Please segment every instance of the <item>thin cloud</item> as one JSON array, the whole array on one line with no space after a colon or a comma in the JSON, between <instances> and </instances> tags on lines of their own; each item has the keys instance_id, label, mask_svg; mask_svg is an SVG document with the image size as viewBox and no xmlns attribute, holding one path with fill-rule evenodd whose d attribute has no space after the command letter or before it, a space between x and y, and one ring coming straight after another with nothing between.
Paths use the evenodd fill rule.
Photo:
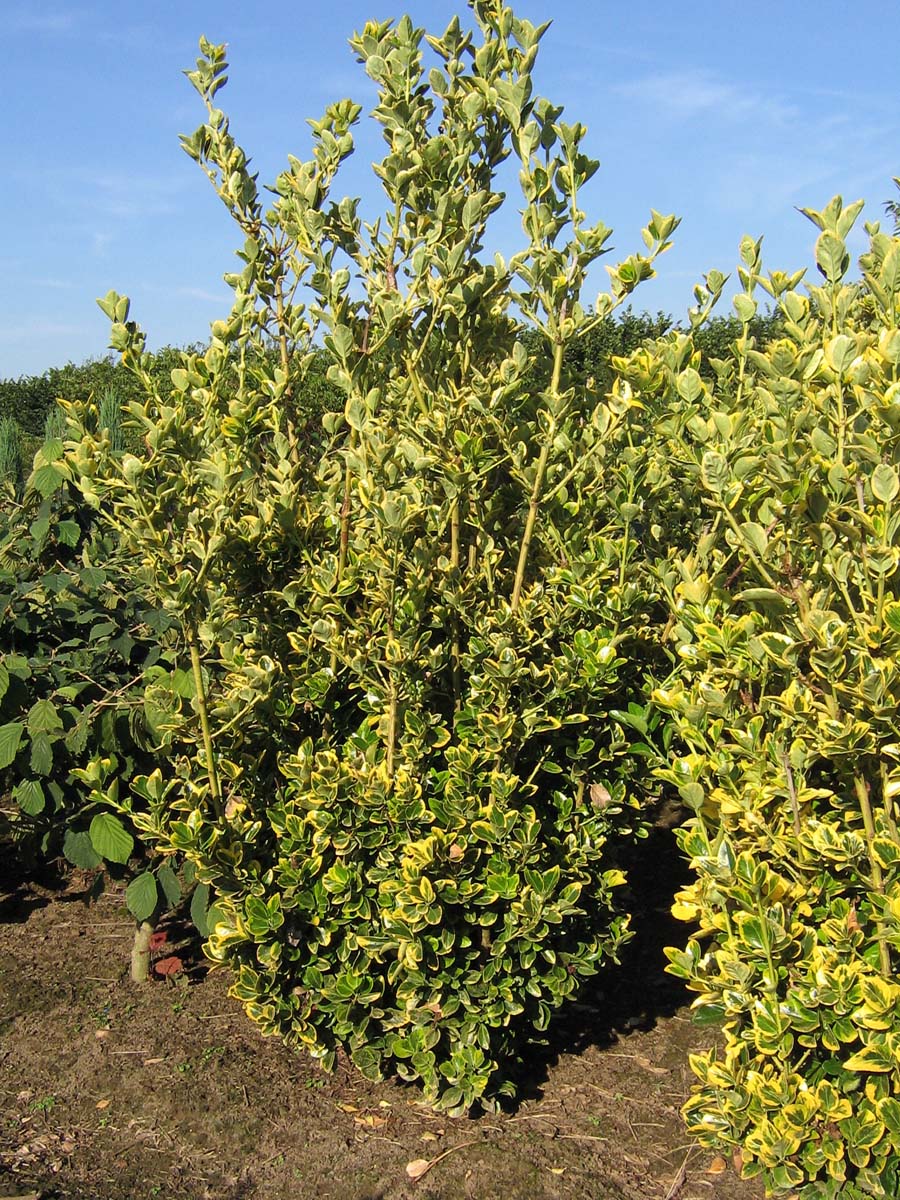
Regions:
<instances>
[{"instance_id":1,"label":"thin cloud","mask_svg":"<svg viewBox=\"0 0 900 1200\"><path fill-rule=\"evenodd\" d=\"M77 10L59 10L55 12L36 12L22 8L8 15L6 21L6 30L10 33L29 33L59 35L71 32L76 26L79 14Z\"/></svg>"},{"instance_id":2,"label":"thin cloud","mask_svg":"<svg viewBox=\"0 0 900 1200\"><path fill-rule=\"evenodd\" d=\"M91 241L91 248L93 253L99 257L104 257L110 244L114 241L114 234L104 231L97 231L92 234Z\"/></svg>"},{"instance_id":3,"label":"thin cloud","mask_svg":"<svg viewBox=\"0 0 900 1200\"><path fill-rule=\"evenodd\" d=\"M4 322L0 323L0 344L9 345L18 345L40 339L58 337L80 336L94 332L90 326L52 321L36 318L16 323Z\"/></svg>"},{"instance_id":4,"label":"thin cloud","mask_svg":"<svg viewBox=\"0 0 900 1200\"><path fill-rule=\"evenodd\" d=\"M26 185L32 193L38 188L46 196L63 204L70 213L75 205L105 217L120 220L142 220L150 217L165 216L179 211L179 198L191 181L180 175L163 176L107 167L67 166L63 175L55 166L17 167L10 172L13 179Z\"/></svg>"},{"instance_id":5,"label":"thin cloud","mask_svg":"<svg viewBox=\"0 0 900 1200\"><path fill-rule=\"evenodd\" d=\"M39 278L31 281L32 286L44 289L69 291L75 290L76 285L73 281L54 278Z\"/></svg>"},{"instance_id":6,"label":"thin cloud","mask_svg":"<svg viewBox=\"0 0 900 1200\"><path fill-rule=\"evenodd\" d=\"M224 296L227 296L227 291L223 284L223 290L219 292L214 292L210 290L197 287L186 286L177 288L175 293L186 298L215 303L221 303Z\"/></svg>"},{"instance_id":7,"label":"thin cloud","mask_svg":"<svg viewBox=\"0 0 900 1200\"><path fill-rule=\"evenodd\" d=\"M656 109L676 120L687 120L714 115L721 119L734 121L761 120L780 125L793 120L799 114L796 107L777 97L730 83L707 71L695 70L656 73L612 87L613 92Z\"/></svg>"}]
</instances>

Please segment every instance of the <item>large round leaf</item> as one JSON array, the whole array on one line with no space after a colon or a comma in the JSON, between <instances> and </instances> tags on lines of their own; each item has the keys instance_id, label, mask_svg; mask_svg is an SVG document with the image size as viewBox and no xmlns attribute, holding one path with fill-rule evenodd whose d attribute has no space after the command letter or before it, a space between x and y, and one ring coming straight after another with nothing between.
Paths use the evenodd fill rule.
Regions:
<instances>
[{"instance_id":1,"label":"large round leaf","mask_svg":"<svg viewBox=\"0 0 900 1200\"><path fill-rule=\"evenodd\" d=\"M24 728L23 724L19 722L11 722L0 727L0 770L12 764L18 750Z\"/></svg>"},{"instance_id":2,"label":"large round leaf","mask_svg":"<svg viewBox=\"0 0 900 1200\"><path fill-rule=\"evenodd\" d=\"M99 813L93 819L90 826L91 842L97 854L109 861L122 864L126 863L132 852L134 843L133 839L116 816L110 813Z\"/></svg>"},{"instance_id":3,"label":"large round leaf","mask_svg":"<svg viewBox=\"0 0 900 1200\"><path fill-rule=\"evenodd\" d=\"M63 848L64 857L74 866L86 870L94 869L100 866L102 861L93 848L90 835L87 831L78 831L68 830L65 836Z\"/></svg>"},{"instance_id":4,"label":"large round leaf","mask_svg":"<svg viewBox=\"0 0 900 1200\"><path fill-rule=\"evenodd\" d=\"M144 872L131 881L126 890L125 897L126 904L129 910L138 921L146 921L154 912L157 906L159 895L156 878L151 872Z\"/></svg>"},{"instance_id":5,"label":"large round leaf","mask_svg":"<svg viewBox=\"0 0 900 1200\"><path fill-rule=\"evenodd\" d=\"M13 796L22 812L31 816L35 816L41 813L45 808L46 800L41 782L30 779L21 782L13 789Z\"/></svg>"}]
</instances>

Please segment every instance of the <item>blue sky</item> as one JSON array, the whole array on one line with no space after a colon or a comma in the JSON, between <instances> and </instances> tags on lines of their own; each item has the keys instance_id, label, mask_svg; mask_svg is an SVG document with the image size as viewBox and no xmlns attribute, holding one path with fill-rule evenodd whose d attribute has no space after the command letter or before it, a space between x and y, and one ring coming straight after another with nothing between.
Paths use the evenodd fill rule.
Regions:
<instances>
[{"instance_id":1,"label":"blue sky","mask_svg":"<svg viewBox=\"0 0 900 1200\"><path fill-rule=\"evenodd\" d=\"M319 116L328 102L348 95L370 108L375 92L345 42L366 20L410 13L416 23L441 33L454 12L469 22L466 4L452 0L341 0L265 5L231 1L161 0L145 5L2 1L0 19L4 50L0 86L0 229L0 377L13 377L105 353L108 324L93 301L112 287L132 297L132 312L155 346L205 339L210 321L227 313L229 293L221 279L241 241L203 175L178 146L178 133L191 132L203 118L202 104L180 71L194 63L199 35L229 43L230 83L219 98L263 182L272 181L289 153L308 157L307 117ZM834 193L867 199L864 219L879 219L900 168L900 110L896 66L896 3L882 2L696 0L677 6L650 0L520 0L515 11L536 22L553 17L535 72L536 89L588 126L587 148L602 164L584 197L589 218L614 226L613 245L622 257L640 247L639 231L651 207L683 217L673 248L660 262L660 277L637 292L634 307L684 314L695 281L710 268L732 271L741 235L763 236L767 266L790 271L808 263L815 231L795 206L822 207ZM343 187L373 216L381 205L368 165L380 152L378 134L364 128ZM518 220L513 196L496 223L496 248L514 250Z\"/></svg>"}]
</instances>

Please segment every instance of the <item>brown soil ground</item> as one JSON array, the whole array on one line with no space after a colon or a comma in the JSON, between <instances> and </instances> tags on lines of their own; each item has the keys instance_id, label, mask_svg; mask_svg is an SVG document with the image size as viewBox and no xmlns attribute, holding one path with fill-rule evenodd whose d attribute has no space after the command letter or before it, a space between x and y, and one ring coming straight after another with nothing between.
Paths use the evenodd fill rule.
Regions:
<instances>
[{"instance_id":1,"label":"brown soil ground","mask_svg":"<svg viewBox=\"0 0 900 1200\"><path fill-rule=\"evenodd\" d=\"M660 894L642 915L624 961L559 1019L546 1046L534 1048L519 1104L502 1114L450 1120L425 1108L416 1089L396 1083L370 1084L344 1064L330 1077L278 1042L262 1039L227 992L227 977L204 969L193 945L180 946L187 927L171 924L167 953L178 947L188 969L180 977L137 987L127 977L133 923L122 905L122 890L111 889L87 907L84 877L0 882L0 1012L0 1200L23 1196L33 1200L437 1200L760 1200L762 1188L738 1179L729 1164L689 1145L678 1112L691 1087L686 1055L708 1043L709 1033L690 1024L684 991L663 972L662 945L684 938L666 915L671 893L671 835L660 829L644 855L646 882ZM414 1181L406 1168L418 1159L429 1168Z\"/></svg>"}]
</instances>

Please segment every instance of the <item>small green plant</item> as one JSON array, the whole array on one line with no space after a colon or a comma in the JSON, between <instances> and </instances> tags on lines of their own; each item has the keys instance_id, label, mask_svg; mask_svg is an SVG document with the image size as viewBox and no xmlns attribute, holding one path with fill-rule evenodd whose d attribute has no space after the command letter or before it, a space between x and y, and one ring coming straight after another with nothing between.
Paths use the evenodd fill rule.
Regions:
<instances>
[{"instance_id":1,"label":"small green plant","mask_svg":"<svg viewBox=\"0 0 900 1200\"><path fill-rule=\"evenodd\" d=\"M63 441L67 432L65 412L58 404L54 403L47 412L44 424L44 442Z\"/></svg>"},{"instance_id":2,"label":"small green plant","mask_svg":"<svg viewBox=\"0 0 900 1200\"><path fill-rule=\"evenodd\" d=\"M2 417L0 421L0 485L5 485L14 495L18 495L21 489L23 472L23 460L20 429L16 421L10 417Z\"/></svg>"},{"instance_id":3,"label":"small green plant","mask_svg":"<svg viewBox=\"0 0 900 1200\"><path fill-rule=\"evenodd\" d=\"M98 423L100 431L106 434L109 444L109 452L113 454L123 453L125 445L122 421L122 401L113 387L106 387L101 394L98 411Z\"/></svg>"}]
</instances>

